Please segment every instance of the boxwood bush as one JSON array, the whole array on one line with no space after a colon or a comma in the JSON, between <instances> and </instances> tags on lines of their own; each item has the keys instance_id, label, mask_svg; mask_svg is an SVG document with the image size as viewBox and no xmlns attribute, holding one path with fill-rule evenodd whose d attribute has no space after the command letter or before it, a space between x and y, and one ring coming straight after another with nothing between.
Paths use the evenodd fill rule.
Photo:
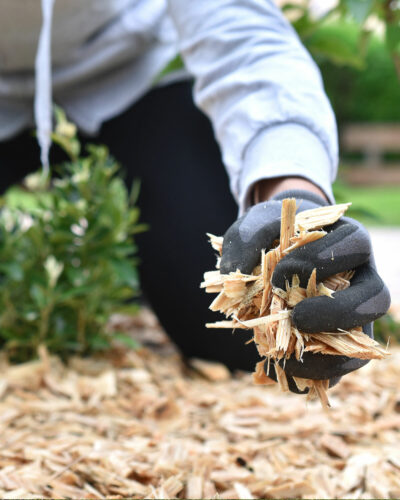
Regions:
<instances>
[{"instance_id":1,"label":"boxwood bush","mask_svg":"<svg viewBox=\"0 0 400 500\"><path fill-rule=\"evenodd\" d=\"M58 109L58 123L53 139L67 151L72 159L52 170L58 175L44 177L42 171L25 178L23 186L13 187L3 196L0 214L0 347L6 350L13 360L24 360L34 356L39 345L44 343L50 351L65 356L74 352L88 353L109 347L111 336L106 330L106 322L112 312L119 310L138 292L137 262L134 257L136 250L133 235L144 228L138 224L139 210L133 206L123 180L118 175L119 166L103 146L88 146L86 154L80 156L80 147L73 125L67 122L63 113ZM119 341L132 345L131 339L122 334L115 334Z\"/></svg>"}]
</instances>

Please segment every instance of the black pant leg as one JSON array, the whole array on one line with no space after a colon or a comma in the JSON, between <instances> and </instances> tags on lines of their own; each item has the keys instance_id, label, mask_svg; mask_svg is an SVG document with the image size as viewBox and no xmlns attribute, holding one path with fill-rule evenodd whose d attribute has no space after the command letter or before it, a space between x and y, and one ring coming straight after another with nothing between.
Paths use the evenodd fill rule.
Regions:
<instances>
[{"instance_id":1,"label":"black pant leg","mask_svg":"<svg viewBox=\"0 0 400 500\"><path fill-rule=\"evenodd\" d=\"M33 135L31 131L26 130L17 136L5 141L0 142L0 193L3 193L12 185L22 181L25 176L36 170L40 167L40 153L36 138Z\"/></svg>"},{"instance_id":2,"label":"black pant leg","mask_svg":"<svg viewBox=\"0 0 400 500\"><path fill-rule=\"evenodd\" d=\"M40 155L40 149L33 130L25 130L16 136L4 141L0 141L0 194L4 193L10 186L20 183L28 174L39 170L41 166ZM53 146L50 150L49 160L51 165L55 165L68 160L68 156L57 146Z\"/></svg>"},{"instance_id":3,"label":"black pant leg","mask_svg":"<svg viewBox=\"0 0 400 500\"><path fill-rule=\"evenodd\" d=\"M222 163L219 149L215 141L209 120L193 104L191 84L184 82L154 89L120 116L105 123L98 139L108 145L112 154L125 166L128 185L136 176L142 180L139 204L142 213L141 220L150 224L150 230L137 238L141 259L140 267L142 288L165 329L186 356L192 356L221 361L231 367L252 370L258 357L254 344L244 345L249 336L242 329L233 334L229 331L209 330L204 327L204 323L223 319L207 309L214 295L205 294L199 287L204 272L215 267L215 255L206 238L206 232L222 235L237 216L237 207L229 191L228 178Z\"/></svg>"}]
</instances>

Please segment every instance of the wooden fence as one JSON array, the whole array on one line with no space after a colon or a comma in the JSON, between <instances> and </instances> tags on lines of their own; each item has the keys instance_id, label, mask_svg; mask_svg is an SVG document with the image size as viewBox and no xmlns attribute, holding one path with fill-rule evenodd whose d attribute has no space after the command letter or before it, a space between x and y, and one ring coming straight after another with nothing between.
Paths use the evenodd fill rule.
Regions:
<instances>
[{"instance_id":1,"label":"wooden fence","mask_svg":"<svg viewBox=\"0 0 400 500\"><path fill-rule=\"evenodd\" d=\"M394 153L400 157L400 123L386 123L380 124L372 123L370 124L349 124L343 128L340 135L341 143L341 149L343 157L342 163L348 167L341 170L340 176L352 184L379 185L387 185L400 184L400 160L393 160L389 161L385 159L385 154L390 153ZM346 161L346 153L362 153L362 159L357 161L353 160Z\"/></svg>"}]
</instances>

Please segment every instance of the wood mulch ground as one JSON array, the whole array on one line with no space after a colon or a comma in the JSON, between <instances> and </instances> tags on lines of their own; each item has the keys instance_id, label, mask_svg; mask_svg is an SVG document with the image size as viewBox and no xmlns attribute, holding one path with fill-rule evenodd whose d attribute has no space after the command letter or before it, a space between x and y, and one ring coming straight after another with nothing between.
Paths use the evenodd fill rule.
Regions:
<instances>
[{"instance_id":1,"label":"wood mulch ground","mask_svg":"<svg viewBox=\"0 0 400 500\"><path fill-rule=\"evenodd\" d=\"M392 356L387 360L373 361L363 369L346 377L329 393L332 409L324 412L318 401L307 403L304 397L279 392L277 387L254 386L250 374L237 374L232 377L223 366L196 361L189 369L149 319L142 322L135 320L132 330L149 347L136 351L116 351L106 357L93 359L71 359L67 366L42 351L39 361L17 366L9 366L1 360L0 397L0 497L5 498L63 497L76 498L132 497L137 498L273 498L292 497L315 498L400 498L400 348L392 349Z\"/></svg>"}]
</instances>

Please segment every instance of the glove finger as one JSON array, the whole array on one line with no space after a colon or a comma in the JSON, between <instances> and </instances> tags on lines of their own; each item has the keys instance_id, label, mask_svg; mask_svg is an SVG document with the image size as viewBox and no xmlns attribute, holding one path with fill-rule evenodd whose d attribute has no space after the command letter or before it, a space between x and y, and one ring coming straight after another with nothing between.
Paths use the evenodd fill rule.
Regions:
<instances>
[{"instance_id":1,"label":"glove finger","mask_svg":"<svg viewBox=\"0 0 400 500\"><path fill-rule=\"evenodd\" d=\"M306 299L296 305L293 311L292 320L296 327L301 331L309 333L316 333L326 331L334 331L340 328L346 330L372 322L386 313L390 305L390 293L374 268L369 264L365 264L357 269L349 288L334 293L333 298L322 296Z\"/></svg>"},{"instance_id":2,"label":"glove finger","mask_svg":"<svg viewBox=\"0 0 400 500\"><path fill-rule=\"evenodd\" d=\"M277 201L270 201L270 202L252 207L249 212L235 222L227 231L224 236L220 269L222 274L227 274L238 269L245 274L250 274L260 261L261 251L264 248L269 249L275 239L279 238L280 224L281 203Z\"/></svg>"},{"instance_id":3,"label":"glove finger","mask_svg":"<svg viewBox=\"0 0 400 500\"><path fill-rule=\"evenodd\" d=\"M332 379L339 377L358 369L367 364L369 360L340 356L327 355L319 353L314 353L308 352L303 354L302 362L293 357L287 360L284 369L287 376L318 380ZM283 369L283 362L281 359L280 363Z\"/></svg>"},{"instance_id":4,"label":"glove finger","mask_svg":"<svg viewBox=\"0 0 400 500\"><path fill-rule=\"evenodd\" d=\"M299 375L295 374L296 370L290 369L290 366L288 370L288 363L292 361L291 357L288 361L287 359L285 367L282 359L280 363L284 369L286 376L288 384L289 390L294 393L299 394L306 394L310 391L308 389L302 390L304 391L299 390L293 378L293 376L297 377L315 379L320 380L329 379L329 386L330 388L337 384L340 380L342 376L325 377L322 373L322 376L317 376L311 377ZM274 364L271 363L269 373L265 373L272 379L277 381L277 378ZM303 363L299 362L294 358L295 362L303 367ZM267 370L267 362L265 365L265 370ZM306 370L304 373L308 373ZM310 353L304 353L307 354L312 354ZM315 372L312 373L315 375Z\"/></svg>"},{"instance_id":5,"label":"glove finger","mask_svg":"<svg viewBox=\"0 0 400 500\"><path fill-rule=\"evenodd\" d=\"M285 371L288 377L298 377L319 380L324 380L326 379L339 381L342 376L366 365L370 361L367 360L342 356L325 355L325 354L307 352L303 354L302 361L299 361L293 356L284 362L284 360L280 360L280 364ZM363 332L373 339L373 324L364 325Z\"/></svg>"},{"instance_id":6,"label":"glove finger","mask_svg":"<svg viewBox=\"0 0 400 500\"><path fill-rule=\"evenodd\" d=\"M317 281L321 281L337 273L355 268L368 261L371 254L371 245L369 235L362 225L351 219L344 219L335 229L319 240L305 245L291 252L278 263L272 277L272 282L275 287L285 288L285 280L290 280L295 273L299 276L301 286L305 287L314 268L317 272Z\"/></svg>"}]
</instances>

